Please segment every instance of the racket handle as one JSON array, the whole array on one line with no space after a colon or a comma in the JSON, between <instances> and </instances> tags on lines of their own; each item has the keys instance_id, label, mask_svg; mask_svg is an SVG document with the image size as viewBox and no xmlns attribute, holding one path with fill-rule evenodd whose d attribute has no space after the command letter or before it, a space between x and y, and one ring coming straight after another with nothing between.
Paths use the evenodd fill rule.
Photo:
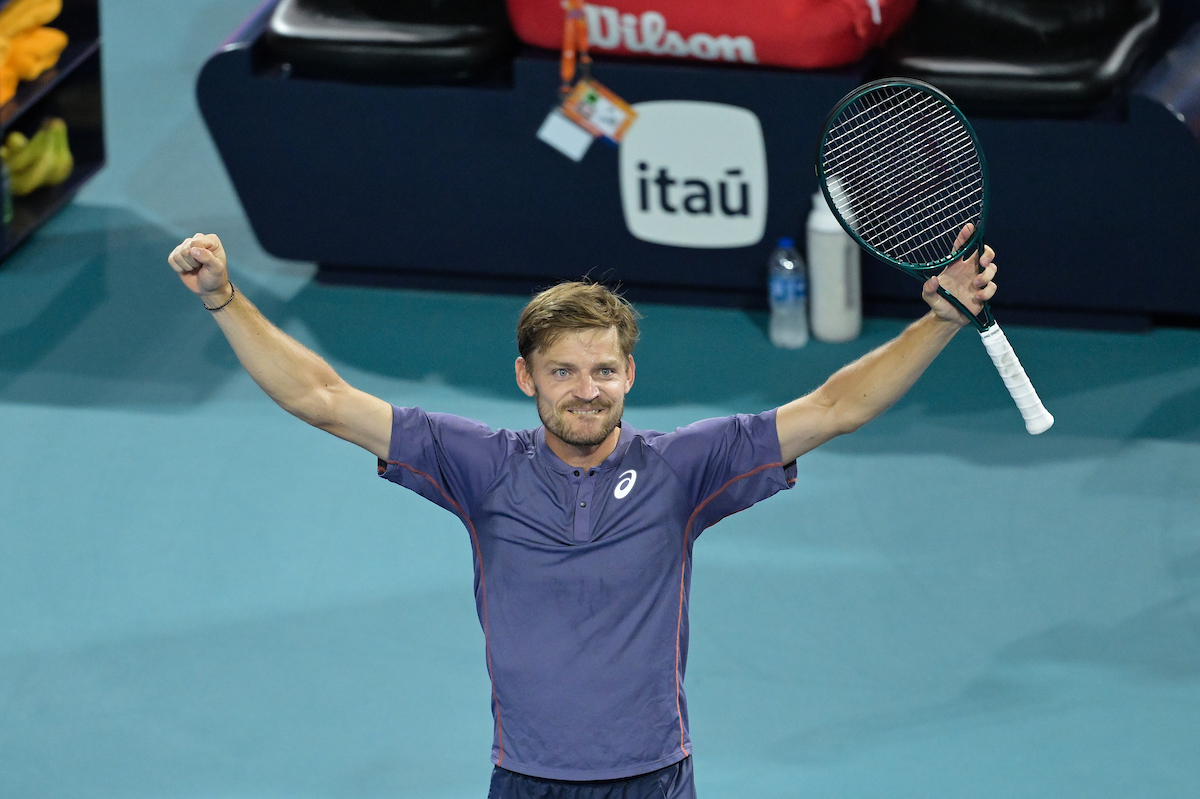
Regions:
<instances>
[{"instance_id":1,"label":"racket handle","mask_svg":"<svg viewBox=\"0 0 1200 799\"><path fill-rule=\"evenodd\" d=\"M1019 361L1011 345L998 324L994 324L986 330L979 332L985 347L1023 417L1028 432L1032 435L1037 435L1049 429L1054 424L1054 418L1046 409L1037 394Z\"/></svg>"}]
</instances>

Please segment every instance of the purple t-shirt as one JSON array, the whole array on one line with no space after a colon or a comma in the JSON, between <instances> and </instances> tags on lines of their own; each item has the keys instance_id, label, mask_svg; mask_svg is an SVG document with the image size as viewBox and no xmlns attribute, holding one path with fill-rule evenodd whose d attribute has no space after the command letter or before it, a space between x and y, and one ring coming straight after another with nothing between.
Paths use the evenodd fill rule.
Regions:
<instances>
[{"instance_id":1,"label":"purple t-shirt","mask_svg":"<svg viewBox=\"0 0 1200 799\"><path fill-rule=\"evenodd\" d=\"M394 408L389 459L380 463L380 476L413 490L461 517L471 535L477 610L484 631L494 719L493 762L514 772L560 780L612 780L648 772L683 760L691 751L683 684L688 648L688 605L692 544L703 529L795 483L795 464L782 465L774 412L705 420L670 433L640 432L623 422L617 448L602 464L590 470L571 468L550 451L541 428L529 431L492 431L481 423L413 408Z\"/></svg>"}]
</instances>

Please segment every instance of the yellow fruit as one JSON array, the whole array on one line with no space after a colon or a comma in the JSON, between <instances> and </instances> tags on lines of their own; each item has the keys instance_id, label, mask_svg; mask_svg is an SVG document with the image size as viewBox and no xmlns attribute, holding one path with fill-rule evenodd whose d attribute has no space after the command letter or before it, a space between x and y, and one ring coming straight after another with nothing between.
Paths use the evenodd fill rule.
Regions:
<instances>
[{"instance_id":1,"label":"yellow fruit","mask_svg":"<svg viewBox=\"0 0 1200 799\"><path fill-rule=\"evenodd\" d=\"M62 119L52 118L44 121L40 129L26 145L13 155L9 163L11 192L16 196L26 196L46 183L48 178L57 174L57 168L63 159L61 153L64 148L59 144L59 139L64 139L66 127Z\"/></svg>"},{"instance_id":2,"label":"yellow fruit","mask_svg":"<svg viewBox=\"0 0 1200 799\"><path fill-rule=\"evenodd\" d=\"M54 66L68 43L68 38L66 34L54 28L38 27L25 32L12 39L10 52L4 68L15 72L20 79L27 81L34 80L47 70Z\"/></svg>"},{"instance_id":3,"label":"yellow fruit","mask_svg":"<svg viewBox=\"0 0 1200 799\"><path fill-rule=\"evenodd\" d=\"M53 146L41 148L41 154L37 162L25 170L11 173L10 178L11 193L15 196L27 196L45 183L46 176L55 164L55 151Z\"/></svg>"},{"instance_id":4,"label":"yellow fruit","mask_svg":"<svg viewBox=\"0 0 1200 799\"><path fill-rule=\"evenodd\" d=\"M37 133L28 141L18 131L11 132L4 145L6 162L10 172L10 186L13 196L25 196L45 185L58 185L69 177L74 167L74 160L69 147L67 125L60 117L46 119Z\"/></svg>"},{"instance_id":5,"label":"yellow fruit","mask_svg":"<svg viewBox=\"0 0 1200 799\"><path fill-rule=\"evenodd\" d=\"M44 178L44 185L58 185L64 182L72 173L74 166L73 156L69 147L66 124L61 120L56 120L57 124L51 127L54 138L53 144L54 162L52 167Z\"/></svg>"},{"instance_id":6,"label":"yellow fruit","mask_svg":"<svg viewBox=\"0 0 1200 799\"><path fill-rule=\"evenodd\" d=\"M46 25L58 16L62 7L62 0L11 0L0 12L0 38L11 40L20 34L37 27Z\"/></svg>"},{"instance_id":7,"label":"yellow fruit","mask_svg":"<svg viewBox=\"0 0 1200 799\"><path fill-rule=\"evenodd\" d=\"M17 150L11 153L8 162L10 172L15 173L26 170L38 161L42 153L50 142L49 132L42 129ZM12 149L11 144L12 136L10 136L10 150Z\"/></svg>"},{"instance_id":8,"label":"yellow fruit","mask_svg":"<svg viewBox=\"0 0 1200 799\"><path fill-rule=\"evenodd\" d=\"M19 81L19 77L15 70L8 68L7 59L3 62L0 62L0 105L6 104L15 96Z\"/></svg>"},{"instance_id":9,"label":"yellow fruit","mask_svg":"<svg viewBox=\"0 0 1200 799\"><path fill-rule=\"evenodd\" d=\"M12 154L21 149L28 143L28 138L23 134L18 131L12 131L5 141L4 145Z\"/></svg>"},{"instance_id":10,"label":"yellow fruit","mask_svg":"<svg viewBox=\"0 0 1200 799\"><path fill-rule=\"evenodd\" d=\"M0 147L0 160L3 160L7 166L14 155L28 143L28 139L24 135L17 131L12 131Z\"/></svg>"}]
</instances>

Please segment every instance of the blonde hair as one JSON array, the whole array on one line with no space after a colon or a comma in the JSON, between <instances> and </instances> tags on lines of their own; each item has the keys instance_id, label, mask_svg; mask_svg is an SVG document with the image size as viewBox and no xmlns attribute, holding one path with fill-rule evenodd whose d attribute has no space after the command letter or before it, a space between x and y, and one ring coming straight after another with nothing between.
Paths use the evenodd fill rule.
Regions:
<instances>
[{"instance_id":1,"label":"blonde hair","mask_svg":"<svg viewBox=\"0 0 1200 799\"><path fill-rule=\"evenodd\" d=\"M588 281L576 281L560 283L535 295L522 311L517 324L517 344L520 355L528 361L535 351L550 346L566 331L595 328L611 328L616 331L619 345L623 356L631 355L639 336L637 319L641 317L630 303L618 294L600 284Z\"/></svg>"}]
</instances>

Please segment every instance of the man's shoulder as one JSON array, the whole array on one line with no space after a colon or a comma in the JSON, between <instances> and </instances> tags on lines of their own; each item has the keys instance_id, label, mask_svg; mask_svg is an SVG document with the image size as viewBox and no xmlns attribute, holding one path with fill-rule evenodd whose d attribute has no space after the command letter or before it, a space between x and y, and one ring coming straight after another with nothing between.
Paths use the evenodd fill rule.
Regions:
<instances>
[{"instance_id":1,"label":"man's shoulder","mask_svg":"<svg viewBox=\"0 0 1200 799\"><path fill-rule=\"evenodd\" d=\"M502 427L495 428L483 421L459 414L437 411L428 411L419 406L399 406L392 404L393 414L396 421L427 420L428 423L441 427L448 427L477 430L489 434L499 434L515 436L527 436L534 431L528 430L509 429Z\"/></svg>"},{"instance_id":2,"label":"man's shoulder","mask_svg":"<svg viewBox=\"0 0 1200 799\"><path fill-rule=\"evenodd\" d=\"M417 425L427 427L432 438L445 444L461 444L471 447L497 448L509 452L526 451L532 447L535 431L524 429L493 428L485 422L457 414L442 412L426 411L418 406L408 407L393 406L393 426L402 428Z\"/></svg>"},{"instance_id":3,"label":"man's shoulder","mask_svg":"<svg viewBox=\"0 0 1200 799\"><path fill-rule=\"evenodd\" d=\"M748 414L744 413L710 417L698 420L670 431L635 431L634 438L643 440L648 447L660 449L682 439L712 439L727 435L732 431L738 431L754 433L773 432L776 409L771 409L760 413Z\"/></svg>"}]
</instances>

